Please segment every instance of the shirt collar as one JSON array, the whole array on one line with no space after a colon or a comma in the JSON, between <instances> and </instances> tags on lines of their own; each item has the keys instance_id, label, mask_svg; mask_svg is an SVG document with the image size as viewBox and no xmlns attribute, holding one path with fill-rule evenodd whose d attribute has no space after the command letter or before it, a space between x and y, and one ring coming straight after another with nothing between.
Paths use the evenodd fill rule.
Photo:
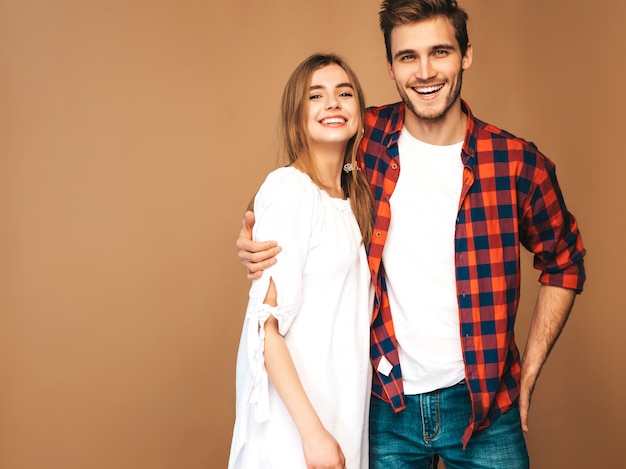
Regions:
<instances>
[{"instance_id":1,"label":"shirt collar","mask_svg":"<svg viewBox=\"0 0 626 469\"><path fill-rule=\"evenodd\" d=\"M392 147L396 147L403 125L405 113L405 105L402 101L394 104L388 119L387 119L383 143L387 149L392 149ZM397 156L397 149L391 152L392 156Z\"/></svg>"},{"instance_id":2,"label":"shirt collar","mask_svg":"<svg viewBox=\"0 0 626 469\"><path fill-rule=\"evenodd\" d=\"M468 104L463 100L461 100L461 104L462 110L468 116L467 121L467 127L462 150L462 155L463 163L466 164L468 159L475 157L476 139L477 141L476 130L476 124L475 119L472 113Z\"/></svg>"},{"instance_id":3,"label":"shirt collar","mask_svg":"<svg viewBox=\"0 0 626 469\"><path fill-rule=\"evenodd\" d=\"M388 137L383 143L388 148L397 144L398 139L403 126L405 114L405 106L404 102L399 102L394 105L393 110L388 120L385 133ZM468 116L466 132L462 149L463 157L463 162L466 163L468 158L473 158L476 146L476 126L475 119L467 102L461 99L461 103L462 111Z\"/></svg>"}]
</instances>

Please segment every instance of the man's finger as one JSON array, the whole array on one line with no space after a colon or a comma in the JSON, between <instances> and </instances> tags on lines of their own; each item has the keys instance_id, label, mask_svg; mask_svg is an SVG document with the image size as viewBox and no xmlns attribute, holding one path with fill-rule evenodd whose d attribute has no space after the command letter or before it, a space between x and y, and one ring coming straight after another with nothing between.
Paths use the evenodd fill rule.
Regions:
<instances>
[{"instance_id":1,"label":"man's finger","mask_svg":"<svg viewBox=\"0 0 626 469\"><path fill-rule=\"evenodd\" d=\"M249 263L259 263L277 255L282 249L273 241L260 243L242 240L237 240L238 255L239 259L247 268Z\"/></svg>"},{"instance_id":2,"label":"man's finger","mask_svg":"<svg viewBox=\"0 0 626 469\"><path fill-rule=\"evenodd\" d=\"M528 397L524 391L522 390L520 394L519 403L520 416L522 429L525 433L529 431L528 423L528 419L529 407L530 403Z\"/></svg>"},{"instance_id":3,"label":"man's finger","mask_svg":"<svg viewBox=\"0 0 626 469\"><path fill-rule=\"evenodd\" d=\"M251 233L252 229L254 225L255 221L254 213L251 211L246 211L244 215L243 222L243 229Z\"/></svg>"},{"instance_id":4,"label":"man's finger","mask_svg":"<svg viewBox=\"0 0 626 469\"><path fill-rule=\"evenodd\" d=\"M266 269L273 265L277 262L275 257L268 259L264 259L259 262L253 261L247 264L246 266L250 274L254 274L258 272L261 272Z\"/></svg>"},{"instance_id":5,"label":"man's finger","mask_svg":"<svg viewBox=\"0 0 626 469\"><path fill-rule=\"evenodd\" d=\"M248 271L247 274L247 279L250 280L256 280L262 277L262 271L256 272L252 272Z\"/></svg>"}]
</instances>

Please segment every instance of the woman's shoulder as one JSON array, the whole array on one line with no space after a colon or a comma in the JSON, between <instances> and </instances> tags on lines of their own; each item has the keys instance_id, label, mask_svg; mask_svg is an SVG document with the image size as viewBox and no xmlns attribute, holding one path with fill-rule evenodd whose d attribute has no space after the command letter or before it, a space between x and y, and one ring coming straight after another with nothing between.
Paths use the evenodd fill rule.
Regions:
<instances>
[{"instance_id":1,"label":"woman's shoulder","mask_svg":"<svg viewBox=\"0 0 626 469\"><path fill-rule=\"evenodd\" d=\"M255 228L269 224L278 232L292 230L295 224L300 225L310 224L322 206L321 202L320 191L310 178L304 173L293 167L283 167L269 173L255 196L254 209L257 221ZM272 236L264 239L278 239L273 232Z\"/></svg>"},{"instance_id":2,"label":"woman's shoulder","mask_svg":"<svg viewBox=\"0 0 626 469\"><path fill-rule=\"evenodd\" d=\"M311 191L317 192L317 187L313 182L309 176L292 166L285 166L277 169L269 173L259 190L259 194L269 195L276 194L282 194L294 196L298 194L311 193Z\"/></svg>"},{"instance_id":3,"label":"woman's shoulder","mask_svg":"<svg viewBox=\"0 0 626 469\"><path fill-rule=\"evenodd\" d=\"M270 181L279 184L290 184L308 186L313 184L313 182L307 174L290 165L278 168L269 173L266 178L266 181Z\"/></svg>"}]
</instances>

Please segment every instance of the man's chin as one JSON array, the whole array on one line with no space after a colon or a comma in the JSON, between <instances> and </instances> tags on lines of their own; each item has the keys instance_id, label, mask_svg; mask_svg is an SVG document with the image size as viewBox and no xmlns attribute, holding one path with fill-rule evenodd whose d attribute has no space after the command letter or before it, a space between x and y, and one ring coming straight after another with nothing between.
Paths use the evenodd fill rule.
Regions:
<instances>
[{"instance_id":1,"label":"man's chin","mask_svg":"<svg viewBox=\"0 0 626 469\"><path fill-rule=\"evenodd\" d=\"M433 121L433 122L441 120L445 116L447 109L425 109L417 107L412 105L408 107L416 117L421 120L428 121Z\"/></svg>"},{"instance_id":2,"label":"man's chin","mask_svg":"<svg viewBox=\"0 0 626 469\"><path fill-rule=\"evenodd\" d=\"M424 106L421 102L419 106L413 102L409 102L405 99L404 101L406 106L412 113L417 118L424 121L433 122L437 122L443 120L454 105L454 102L448 104L439 102L436 106L433 102L433 106Z\"/></svg>"}]
</instances>

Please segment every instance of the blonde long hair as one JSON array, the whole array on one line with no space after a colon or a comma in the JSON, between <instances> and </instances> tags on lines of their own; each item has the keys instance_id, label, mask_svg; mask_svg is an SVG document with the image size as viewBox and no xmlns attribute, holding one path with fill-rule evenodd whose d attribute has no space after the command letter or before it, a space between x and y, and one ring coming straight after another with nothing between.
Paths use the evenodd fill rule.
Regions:
<instances>
[{"instance_id":1,"label":"blonde long hair","mask_svg":"<svg viewBox=\"0 0 626 469\"><path fill-rule=\"evenodd\" d=\"M318 70L332 64L340 66L346 73L354 90L354 95L359 109L358 120L358 128L363 129L365 108L363 92L355 73L343 59L334 54L314 54L299 64L291 75L284 89L281 102L280 123L281 146L286 160L291 164L297 161L299 165L320 188L326 189L319 176L311 156L306 121L309 101L308 97L313 73ZM353 211L361 231L363 243L368 246L372 235L373 213L373 202L369 185L361 171L357 169L342 173L341 184L345 196L349 197ZM359 145L362 138L362 131L358 131L348 142L344 156L344 163L352 164L351 168L356 168L356 158Z\"/></svg>"}]
</instances>

